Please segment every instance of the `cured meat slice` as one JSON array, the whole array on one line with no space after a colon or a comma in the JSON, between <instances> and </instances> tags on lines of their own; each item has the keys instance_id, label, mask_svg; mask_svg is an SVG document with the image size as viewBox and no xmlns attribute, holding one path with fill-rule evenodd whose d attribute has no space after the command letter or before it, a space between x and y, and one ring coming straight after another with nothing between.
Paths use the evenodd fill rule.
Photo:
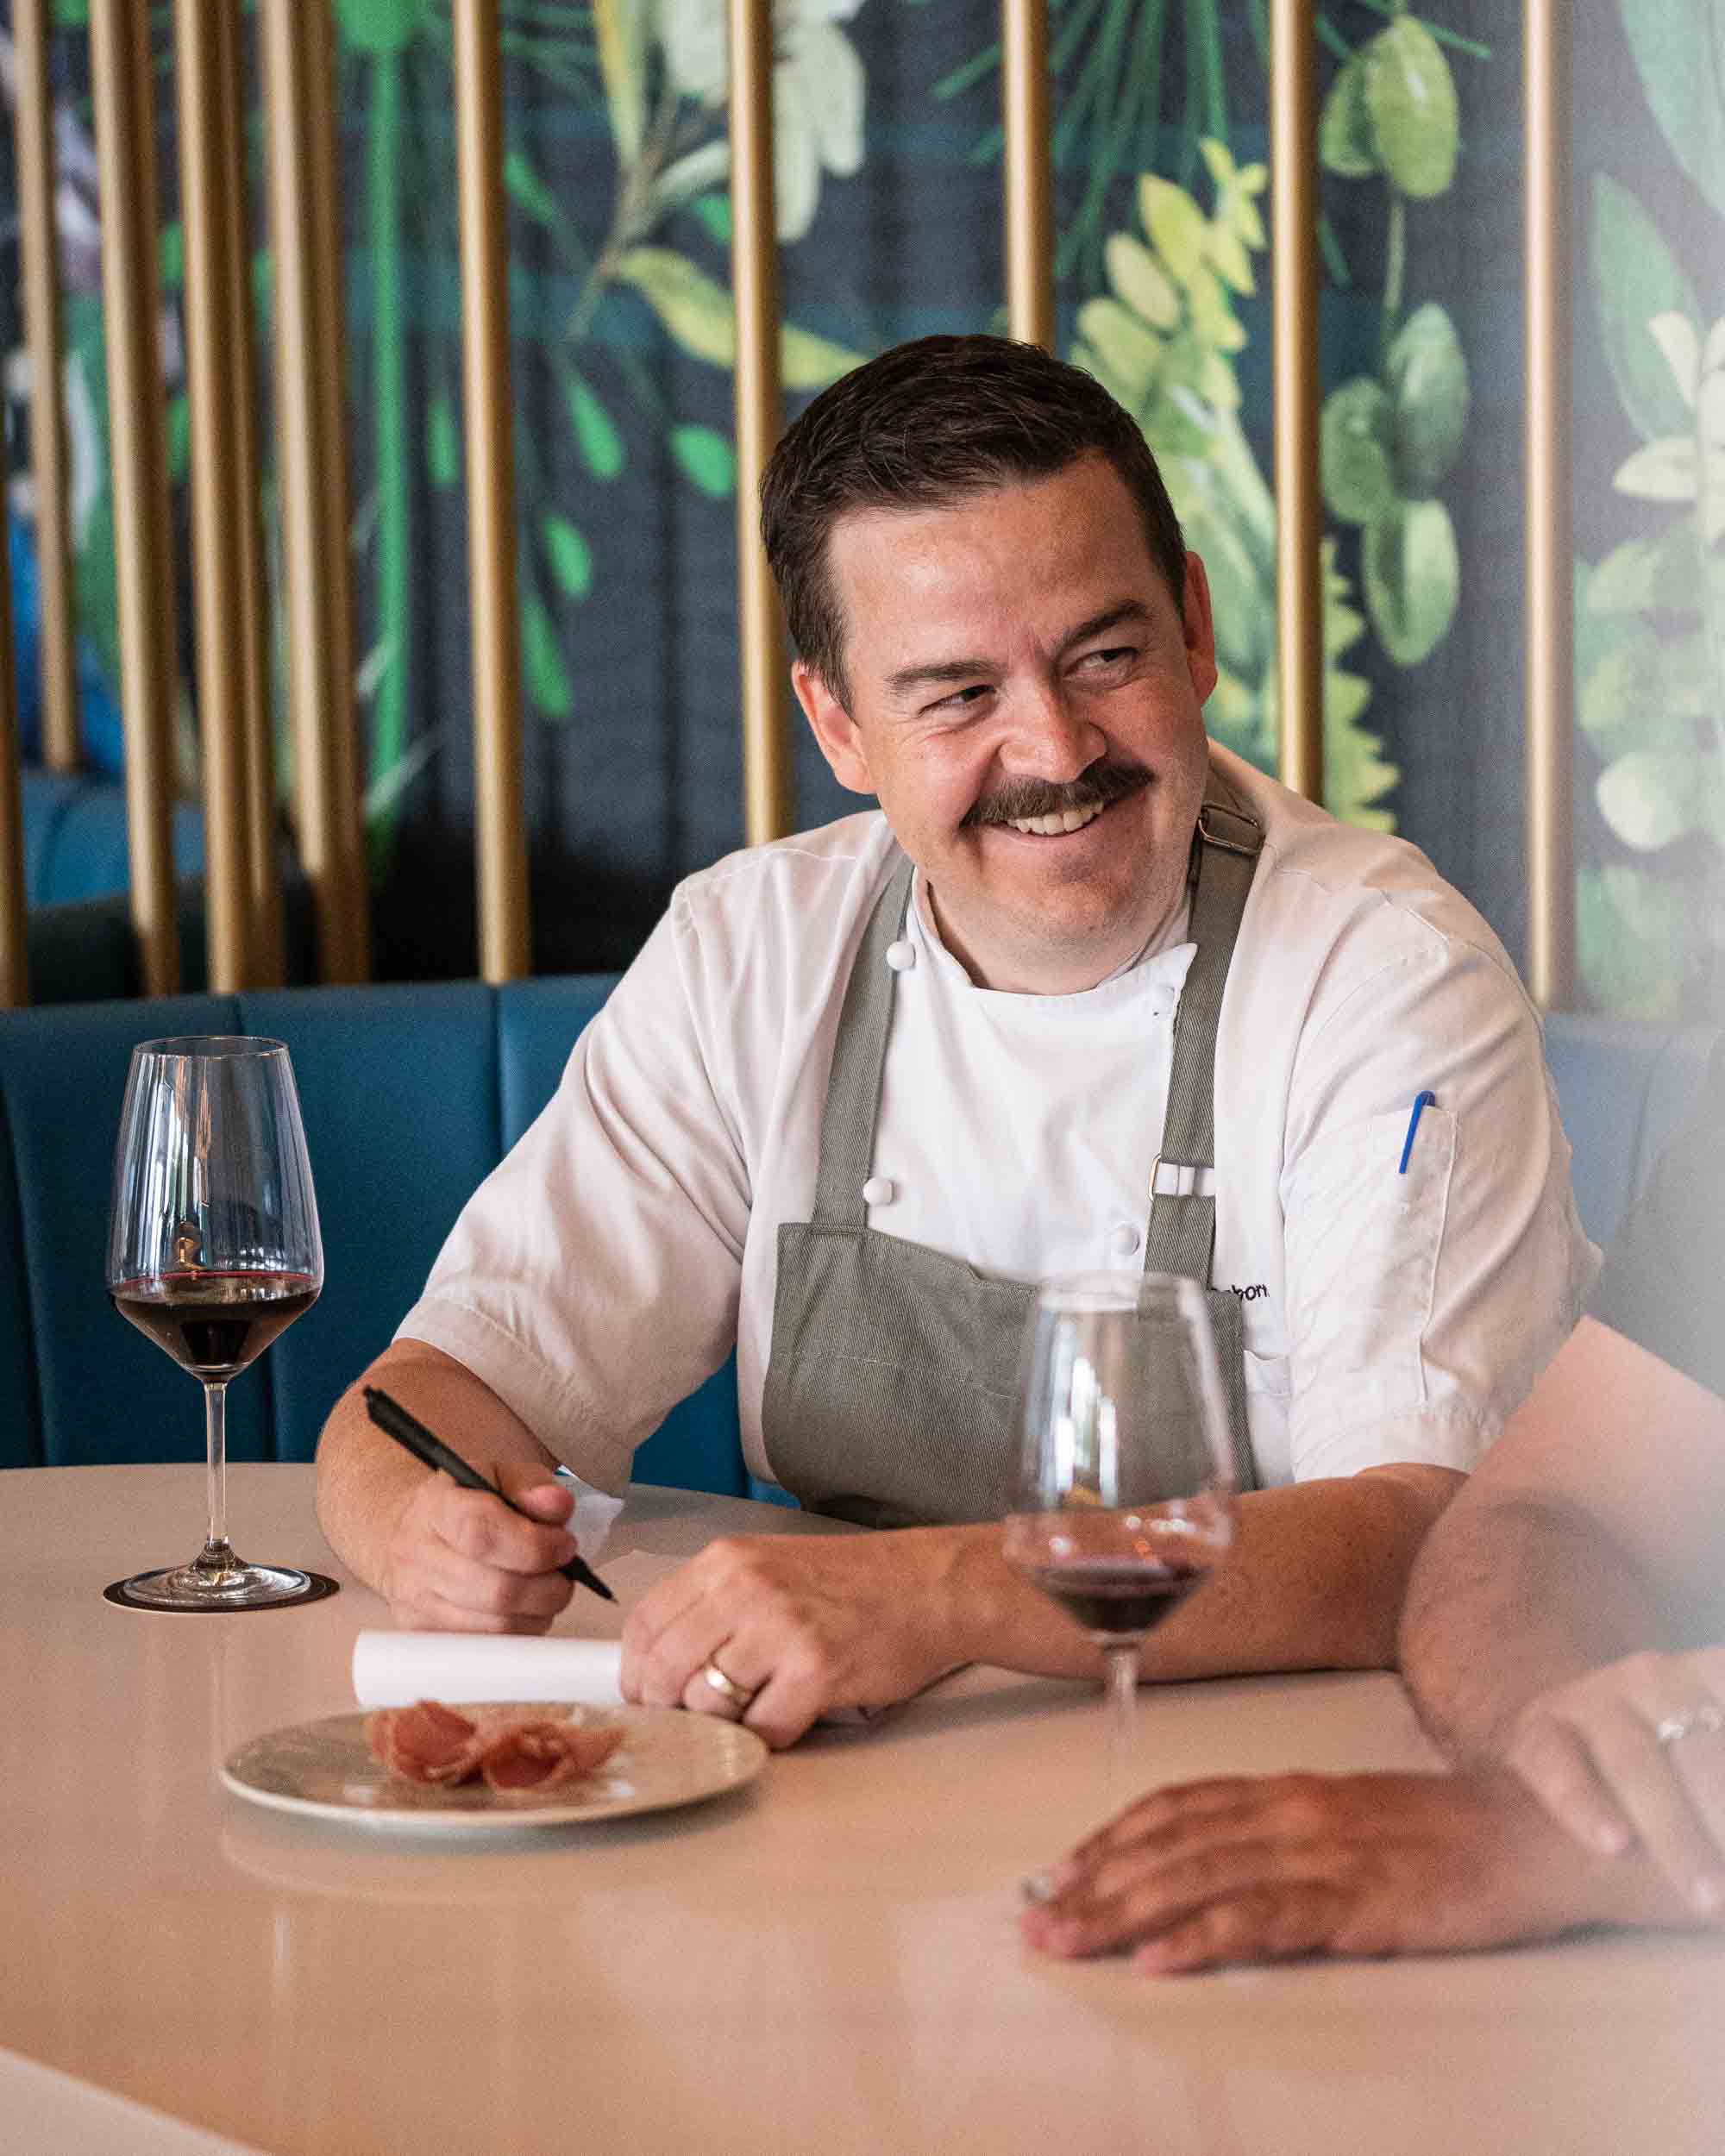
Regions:
<instances>
[{"instance_id":1,"label":"cured meat slice","mask_svg":"<svg viewBox=\"0 0 1725 2156\"><path fill-rule=\"evenodd\" d=\"M587 1777L608 1758L623 1739L621 1729L585 1728L568 1721L536 1721L507 1727L490 1737L480 1757L480 1771L488 1786L497 1790L554 1788Z\"/></svg>"},{"instance_id":2,"label":"cured meat slice","mask_svg":"<svg viewBox=\"0 0 1725 2156\"><path fill-rule=\"evenodd\" d=\"M480 1705L464 1715L436 1701L420 1701L412 1707L380 1710L367 1716L364 1731L373 1755L391 1772L423 1783L448 1786L482 1777L490 1789L500 1792L554 1788L583 1778L596 1771L624 1739L621 1728L585 1726L543 1710Z\"/></svg>"},{"instance_id":3,"label":"cured meat slice","mask_svg":"<svg viewBox=\"0 0 1725 2156\"><path fill-rule=\"evenodd\" d=\"M409 1708L380 1710L367 1716L365 1726L366 1739L374 1757L391 1772L423 1783L438 1784L458 1783L476 1772L482 1744L474 1723L437 1701L422 1701Z\"/></svg>"}]
</instances>

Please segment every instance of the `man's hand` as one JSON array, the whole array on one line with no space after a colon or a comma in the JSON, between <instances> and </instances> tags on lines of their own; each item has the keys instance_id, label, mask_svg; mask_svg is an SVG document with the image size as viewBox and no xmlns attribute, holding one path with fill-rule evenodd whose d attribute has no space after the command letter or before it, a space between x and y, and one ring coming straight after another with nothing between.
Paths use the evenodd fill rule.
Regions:
<instances>
[{"instance_id":1,"label":"man's hand","mask_svg":"<svg viewBox=\"0 0 1725 2156\"><path fill-rule=\"evenodd\" d=\"M555 1569L575 1554L576 1541L562 1525L573 1507L573 1495L549 1478L543 1468L512 1460L474 1462L534 1518L524 1520L489 1493L462 1489L442 1473L422 1474L384 1543L380 1585L397 1625L405 1628L527 1633L543 1633L574 1594L573 1585Z\"/></svg>"},{"instance_id":2,"label":"man's hand","mask_svg":"<svg viewBox=\"0 0 1725 2156\"><path fill-rule=\"evenodd\" d=\"M1049 1897L1024 1912L1020 1925L1029 1943L1059 1957L1076 1957L1135 1948L1135 1965L1150 1973L1196 1971L1225 1963L1274 1960L1309 1954L1371 1955L1475 1949L1552 1935L1594 1921L1689 1923L1694 1919L1638 1859L1590 1857L1561 1833L1514 1778L1499 1773L1457 1776L1389 1774L1219 1780L1159 1791L1137 1803L1083 1844L1048 1877Z\"/></svg>"},{"instance_id":3,"label":"man's hand","mask_svg":"<svg viewBox=\"0 0 1725 2156\"><path fill-rule=\"evenodd\" d=\"M1704 1916L1725 1914L1725 1646L1690 1653L1635 1653L1546 1692L1528 1703L1515 1720L1506 1749L1507 1762L1540 1797L1554 1819L1586 1846L1613 1854L1638 1842L1677 1890Z\"/></svg>"},{"instance_id":4,"label":"man's hand","mask_svg":"<svg viewBox=\"0 0 1725 2156\"><path fill-rule=\"evenodd\" d=\"M741 1718L775 1748L791 1745L826 1710L836 1706L880 1706L906 1699L967 1658L940 1616L948 1585L967 1539L963 1531L919 1529L846 1537L759 1536L718 1540L649 1591L629 1617L624 1631L621 1683L625 1700L737 1717L700 1672L710 1658L740 1690L754 1695Z\"/></svg>"}]
</instances>

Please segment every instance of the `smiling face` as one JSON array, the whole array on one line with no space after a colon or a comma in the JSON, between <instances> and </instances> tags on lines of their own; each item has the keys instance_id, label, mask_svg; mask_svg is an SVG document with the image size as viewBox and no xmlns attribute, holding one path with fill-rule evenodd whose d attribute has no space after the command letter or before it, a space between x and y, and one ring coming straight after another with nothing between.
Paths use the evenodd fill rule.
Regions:
<instances>
[{"instance_id":1,"label":"smiling face","mask_svg":"<svg viewBox=\"0 0 1725 2156\"><path fill-rule=\"evenodd\" d=\"M794 669L795 689L834 774L847 788L875 794L900 844L922 871L943 939L980 986L1028 993L1070 993L1092 986L1132 956L1179 899L1203 787L1208 750L1201 710L1217 678L1203 565L1191 555L1180 606L1151 560L1133 499L1106 460L1088 455L1047 479L999 488L936 510L852 511L831 533L828 568L844 610L848 709L805 663Z\"/></svg>"}]
</instances>

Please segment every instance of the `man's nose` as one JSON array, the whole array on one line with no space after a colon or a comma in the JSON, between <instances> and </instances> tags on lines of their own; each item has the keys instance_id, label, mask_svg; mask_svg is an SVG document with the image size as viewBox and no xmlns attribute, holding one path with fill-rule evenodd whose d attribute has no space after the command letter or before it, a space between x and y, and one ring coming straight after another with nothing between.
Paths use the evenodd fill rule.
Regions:
<instances>
[{"instance_id":1,"label":"man's nose","mask_svg":"<svg viewBox=\"0 0 1725 2156\"><path fill-rule=\"evenodd\" d=\"M1055 784L1075 779L1106 751L1107 743L1100 729L1072 706L1057 685L1039 685L1015 700L1000 754L1001 767L1016 775L1032 775Z\"/></svg>"}]
</instances>

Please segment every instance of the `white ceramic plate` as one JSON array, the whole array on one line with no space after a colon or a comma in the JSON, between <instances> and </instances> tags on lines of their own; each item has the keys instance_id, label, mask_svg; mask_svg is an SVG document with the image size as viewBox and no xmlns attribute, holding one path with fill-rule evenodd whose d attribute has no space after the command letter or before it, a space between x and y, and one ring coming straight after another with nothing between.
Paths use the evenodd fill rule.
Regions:
<instances>
[{"instance_id":1,"label":"white ceramic plate","mask_svg":"<svg viewBox=\"0 0 1725 2156\"><path fill-rule=\"evenodd\" d=\"M768 1747L753 1732L725 1720L678 1710L637 1707L568 1709L586 1726L624 1727L625 1740L590 1780L548 1790L492 1791L481 1782L452 1787L420 1784L391 1774L373 1757L365 1740L363 1712L340 1714L265 1733L237 1747L222 1769L222 1781L236 1795L264 1806L310 1816L398 1828L470 1831L599 1821L692 1803L748 1783L764 1764ZM528 1711L555 1714L560 1710L538 1702Z\"/></svg>"}]
</instances>

